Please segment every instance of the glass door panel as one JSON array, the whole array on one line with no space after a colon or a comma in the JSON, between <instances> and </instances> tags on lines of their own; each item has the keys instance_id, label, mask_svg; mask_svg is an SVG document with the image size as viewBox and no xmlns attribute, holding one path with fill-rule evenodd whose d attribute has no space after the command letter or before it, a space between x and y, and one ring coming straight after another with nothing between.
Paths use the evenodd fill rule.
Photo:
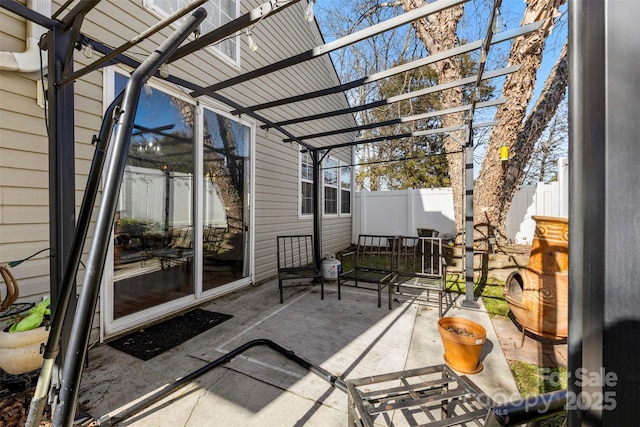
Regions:
<instances>
[{"instance_id":1,"label":"glass door panel","mask_svg":"<svg viewBox=\"0 0 640 427\"><path fill-rule=\"evenodd\" d=\"M249 276L249 212L248 202L250 170L250 128L242 124L204 108L203 121L204 136L203 147L203 209L202 213L203 233L203 276L202 290L206 291Z\"/></svg>"},{"instance_id":2,"label":"glass door panel","mask_svg":"<svg viewBox=\"0 0 640 427\"><path fill-rule=\"evenodd\" d=\"M147 87L142 92L137 112L114 224L114 261L113 306L114 320L194 293L193 266L194 247L193 212L194 190L193 180L194 166L194 105L154 88ZM115 73L116 94L126 83L126 77Z\"/></svg>"}]
</instances>

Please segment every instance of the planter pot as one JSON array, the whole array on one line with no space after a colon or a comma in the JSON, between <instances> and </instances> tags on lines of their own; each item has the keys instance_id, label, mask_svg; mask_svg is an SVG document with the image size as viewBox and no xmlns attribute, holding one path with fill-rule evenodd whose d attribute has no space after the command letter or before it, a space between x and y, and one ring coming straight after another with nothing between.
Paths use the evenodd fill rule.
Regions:
<instances>
[{"instance_id":1,"label":"planter pot","mask_svg":"<svg viewBox=\"0 0 640 427\"><path fill-rule=\"evenodd\" d=\"M477 323L467 319L455 317L446 317L438 320L438 328L444 348L444 360L449 367L459 372L466 374L474 374L480 372L483 368L480 358L482 349L486 339L486 331L482 326Z\"/></svg>"},{"instance_id":2,"label":"planter pot","mask_svg":"<svg viewBox=\"0 0 640 427\"><path fill-rule=\"evenodd\" d=\"M41 346L47 341L49 333L49 328L45 326L27 331L10 333L5 330L0 331L0 368L9 374L16 375L26 373L40 368L43 361L43 355L41 352Z\"/></svg>"}]
</instances>

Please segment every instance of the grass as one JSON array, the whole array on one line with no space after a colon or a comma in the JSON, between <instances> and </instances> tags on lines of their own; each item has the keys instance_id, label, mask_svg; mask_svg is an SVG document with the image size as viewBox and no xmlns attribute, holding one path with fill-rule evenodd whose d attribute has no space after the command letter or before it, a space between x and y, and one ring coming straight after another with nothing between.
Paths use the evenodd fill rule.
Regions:
<instances>
[{"instance_id":1,"label":"grass","mask_svg":"<svg viewBox=\"0 0 640 427\"><path fill-rule=\"evenodd\" d=\"M482 283L476 283L474 290L474 295L482 297L485 307L490 315L497 315L507 317L510 310L508 305L504 298L503 292L504 286L504 282L496 279L488 278ZM463 276L459 274L449 274L447 280L447 288L452 292L463 294L466 292L466 284Z\"/></svg>"},{"instance_id":2,"label":"grass","mask_svg":"<svg viewBox=\"0 0 640 427\"><path fill-rule=\"evenodd\" d=\"M567 370L559 367L547 368L519 361L508 361L515 381L521 394L524 398L560 390L567 388ZM566 414L558 414L540 421L537 425L545 427L560 427L564 425Z\"/></svg>"},{"instance_id":3,"label":"grass","mask_svg":"<svg viewBox=\"0 0 640 427\"><path fill-rule=\"evenodd\" d=\"M523 397L528 397L564 389L567 387L567 373L566 369L557 367L549 368L542 367L524 362L516 361L509 361L510 367L519 390Z\"/></svg>"}]
</instances>

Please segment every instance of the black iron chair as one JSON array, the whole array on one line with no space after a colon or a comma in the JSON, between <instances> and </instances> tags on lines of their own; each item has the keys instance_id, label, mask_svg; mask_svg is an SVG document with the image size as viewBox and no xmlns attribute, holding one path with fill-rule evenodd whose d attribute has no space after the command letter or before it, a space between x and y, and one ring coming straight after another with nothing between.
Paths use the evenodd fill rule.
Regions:
<instances>
[{"instance_id":1,"label":"black iron chair","mask_svg":"<svg viewBox=\"0 0 640 427\"><path fill-rule=\"evenodd\" d=\"M322 273L315 263L316 260L312 235L288 235L286 236L277 236L277 263L280 298L280 303L283 303L283 287L307 286L320 284L321 290L321 299L324 299L324 285ZM305 283L300 281L305 279ZM286 280L288 284L284 284Z\"/></svg>"},{"instance_id":2,"label":"black iron chair","mask_svg":"<svg viewBox=\"0 0 640 427\"><path fill-rule=\"evenodd\" d=\"M371 235L361 234L358 238L358 244L355 252L343 254L342 259L342 265L343 271L338 278L338 296L341 300L341 287L345 285L344 281L353 281L357 288L359 282L371 283L377 285L378 299L378 307L381 307L381 299L382 289L390 284L395 273L394 262L395 264L395 253L398 240L396 236L378 235ZM389 302L389 309L393 308L390 300Z\"/></svg>"},{"instance_id":3,"label":"black iron chair","mask_svg":"<svg viewBox=\"0 0 640 427\"><path fill-rule=\"evenodd\" d=\"M398 239L401 243L396 251L395 275L389 288L389 299L391 304L393 288L400 295L409 295L423 302L437 304L439 309L439 317L443 317L445 304L453 304L451 296L446 287L446 262L443 252L441 239L434 237L408 237L404 236ZM416 290L421 294L412 293L408 294L402 293L406 288ZM430 294L436 294L435 298Z\"/></svg>"}]
</instances>

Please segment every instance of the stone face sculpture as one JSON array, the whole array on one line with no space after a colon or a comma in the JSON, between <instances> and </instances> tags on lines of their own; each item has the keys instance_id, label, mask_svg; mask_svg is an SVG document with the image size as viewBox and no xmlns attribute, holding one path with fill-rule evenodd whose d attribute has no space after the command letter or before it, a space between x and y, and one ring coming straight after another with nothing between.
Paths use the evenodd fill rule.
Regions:
<instances>
[{"instance_id":1,"label":"stone face sculpture","mask_svg":"<svg viewBox=\"0 0 640 427\"><path fill-rule=\"evenodd\" d=\"M533 216L536 226L535 234L533 239L529 261L526 267L513 272L507 278L504 296L517 321L523 328L523 342L526 329L538 335L553 339L562 339L567 337L568 329L568 220L564 218Z\"/></svg>"}]
</instances>

